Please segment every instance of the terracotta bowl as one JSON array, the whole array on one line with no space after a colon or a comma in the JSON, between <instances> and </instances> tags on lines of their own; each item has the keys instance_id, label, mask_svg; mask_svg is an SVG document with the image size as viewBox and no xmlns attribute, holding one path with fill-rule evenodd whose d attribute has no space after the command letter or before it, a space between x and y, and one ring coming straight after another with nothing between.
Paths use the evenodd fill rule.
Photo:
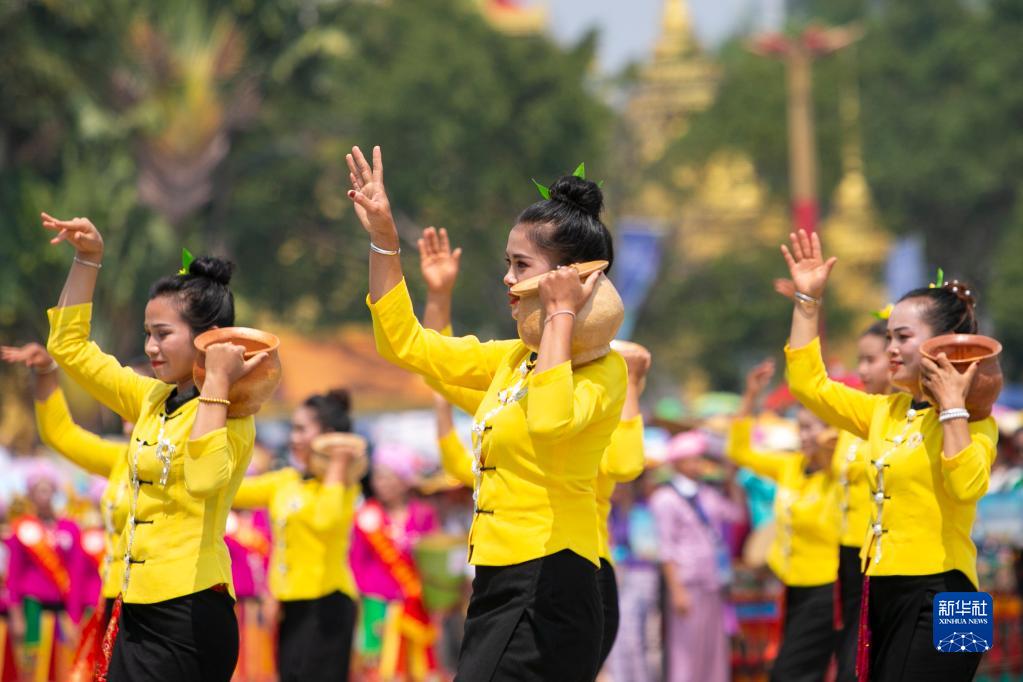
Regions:
<instances>
[{"instance_id":1,"label":"terracotta bowl","mask_svg":"<svg viewBox=\"0 0 1023 682\"><path fill-rule=\"evenodd\" d=\"M602 276L597 283L592 296L576 317L571 346L573 364L584 364L600 358L610 352L610 343L614 338L624 318L624 307L618 292L608 278ZM538 293L538 283L542 275L519 283L511 289L512 293L520 297L517 314L517 326L520 339L532 350L538 350L542 333L544 315ZM582 280L593 272L605 269L609 264L605 261L595 261L576 265Z\"/></svg>"},{"instance_id":2,"label":"terracotta bowl","mask_svg":"<svg viewBox=\"0 0 1023 682\"><path fill-rule=\"evenodd\" d=\"M231 402L227 415L232 418L250 416L258 412L262 405L273 395L281 380L281 365L278 353L280 343L278 337L265 331L243 327L224 327L210 330L201 334L194 339L194 344L199 352L193 368L193 376L196 386L201 390L206 376L205 364L206 356L206 348L211 345L228 342L244 346L246 350L244 356L247 360L261 352L267 352L269 357L256 366L253 370L230 387L228 398Z\"/></svg>"},{"instance_id":3,"label":"terracotta bowl","mask_svg":"<svg viewBox=\"0 0 1023 682\"><path fill-rule=\"evenodd\" d=\"M367 440L358 434L343 432L329 432L321 434L312 440L311 447L315 453L331 456L337 448L346 448L353 449L356 453L351 462L345 476L347 484L351 484L361 479L368 469L369 464L367 454Z\"/></svg>"},{"instance_id":4,"label":"terracotta bowl","mask_svg":"<svg viewBox=\"0 0 1023 682\"><path fill-rule=\"evenodd\" d=\"M922 343L920 349L922 355L936 362L938 354L944 353L960 373L965 373L974 362L981 363L966 399L966 407L971 415L971 420L976 421L989 417L1003 386L1003 376L998 357L1002 350L1002 344L993 338L980 335L964 334L951 334L931 338Z\"/></svg>"}]
</instances>

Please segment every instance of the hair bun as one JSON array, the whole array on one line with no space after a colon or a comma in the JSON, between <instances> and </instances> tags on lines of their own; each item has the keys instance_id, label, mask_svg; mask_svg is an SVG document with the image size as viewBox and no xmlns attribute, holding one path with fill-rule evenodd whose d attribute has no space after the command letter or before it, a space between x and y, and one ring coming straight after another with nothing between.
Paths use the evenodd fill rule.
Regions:
<instances>
[{"instance_id":1,"label":"hair bun","mask_svg":"<svg viewBox=\"0 0 1023 682\"><path fill-rule=\"evenodd\" d=\"M341 388L336 388L328 391L325 395L326 399L330 401L336 409L346 412L351 412L351 394L347 389Z\"/></svg>"},{"instance_id":2,"label":"hair bun","mask_svg":"<svg viewBox=\"0 0 1023 682\"><path fill-rule=\"evenodd\" d=\"M231 261L211 256L199 256L194 259L189 267L189 274L194 276L203 277L219 283L225 286L229 285L233 273L234 265Z\"/></svg>"},{"instance_id":3,"label":"hair bun","mask_svg":"<svg viewBox=\"0 0 1023 682\"><path fill-rule=\"evenodd\" d=\"M604 201L603 194L597 183L574 176L563 176L550 186L549 190L551 200L573 205L594 218L599 220Z\"/></svg>"},{"instance_id":4,"label":"hair bun","mask_svg":"<svg viewBox=\"0 0 1023 682\"><path fill-rule=\"evenodd\" d=\"M944 283L942 288L954 294L958 299L971 308L976 307L976 298L971 289L967 284L955 279Z\"/></svg>"}]
</instances>

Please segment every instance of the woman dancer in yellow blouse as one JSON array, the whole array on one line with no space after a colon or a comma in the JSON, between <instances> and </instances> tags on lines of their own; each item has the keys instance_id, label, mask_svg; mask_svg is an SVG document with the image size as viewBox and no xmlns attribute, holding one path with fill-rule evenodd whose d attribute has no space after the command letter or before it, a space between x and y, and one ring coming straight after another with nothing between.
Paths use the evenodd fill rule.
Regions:
<instances>
[{"instance_id":1,"label":"woman dancer in yellow blouse","mask_svg":"<svg viewBox=\"0 0 1023 682\"><path fill-rule=\"evenodd\" d=\"M598 581L604 617L599 665L603 666L616 638L619 621L617 581L611 558L608 523L611 507L611 498L617 483L632 481L644 471L643 424L639 401L645 386L651 359L649 351L635 343L616 344L616 348L626 361L628 381L622 419L614 433L611 444L602 456L597 478L594 483L596 493L600 566ZM424 230L419 246L421 271L427 286L427 299L423 317L423 326L450 335L451 301L454 284L458 274L461 249L452 251L446 229L437 230L431 227ZM450 406L438 406L438 440L442 465L448 474L469 486L473 486L472 457L464 448L453 428ZM434 387L449 399L473 414L477 409L485 394L433 383Z\"/></svg>"},{"instance_id":2,"label":"woman dancer in yellow blouse","mask_svg":"<svg viewBox=\"0 0 1023 682\"><path fill-rule=\"evenodd\" d=\"M52 243L68 242L76 251L58 306L50 310L49 353L74 381L134 426L127 457L130 481L129 516L117 546L123 572L119 629L112 650L108 679L165 681L195 680L228 682L238 655L238 630L234 612L229 554L223 539L227 514L251 454L255 432L253 418L228 419L229 387L266 357L262 354L245 361L243 346L217 343L206 351L207 378L200 394L192 380L196 334L214 327L234 324L233 298L228 287L232 265L214 258L196 258L185 273L166 277L153 284L145 313L146 351L157 379L143 378L105 354L89 339L93 292L103 257L103 238L89 219L58 220L43 213L43 227L57 233Z\"/></svg>"},{"instance_id":3,"label":"woman dancer in yellow blouse","mask_svg":"<svg viewBox=\"0 0 1023 682\"><path fill-rule=\"evenodd\" d=\"M292 417L291 447L294 458L304 471L291 467L244 479L232 504L237 508L269 508L274 530L273 547L270 559L269 582L271 594L281 605L281 620L278 632L278 668L281 682L348 681L355 620L357 592L347 558L361 471L358 466L365 456L354 447L343 447L326 454L312 450L313 439L325 432L351 432L348 393L337 390L308 398Z\"/></svg>"},{"instance_id":4,"label":"woman dancer in yellow blouse","mask_svg":"<svg viewBox=\"0 0 1023 682\"><path fill-rule=\"evenodd\" d=\"M998 431L992 418L971 422L963 406L977 366L961 375L942 355L936 364L920 355L919 344L934 335L977 330L972 295L956 283L909 291L894 307L888 321L888 352L893 384L905 391L891 395L868 395L828 379L821 357L818 330L825 286L836 259L824 259L817 235L791 234L791 247L781 247L798 293L787 352L789 386L800 401L830 423L869 441L871 462L868 469L875 503L862 557L869 577L864 598L868 608L870 680L971 680L980 662L981 653L944 654L932 643L932 614L934 593L977 590L976 549L970 537L978 499L986 492ZM861 660L859 675L865 680L867 660ZM868 641L861 637L861 653Z\"/></svg>"},{"instance_id":5,"label":"woman dancer in yellow blouse","mask_svg":"<svg viewBox=\"0 0 1023 682\"><path fill-rule=\"evenodd\" d=\"M839 602L842 627L837 650L838 682L856 682L855 668L863 579L859 555L870 524L870 515L873 504L866 468L871 458L868 442L846 431L841 431L832 461L832 474L839 484L841 517L841 534L839 542ZM858 358L857 372L867 394L875 395L891 393L890 372L886 348L887 320L879 320L864 331L857 342Z\"/></svg>"},{"instance_id":6,"label":"woman dancer in yellow blouse","mask_svg":"<svg viewBox=\"0 0 1023 682\"><path fill-rule=\"evenodd\" d=\"M767 361L751 370L739 415L731 427L726 452L732 461L778 483L774 506L776 534L768 554L768 565L785 586L784 620L781 646L771 672L771 682L818 682L824 680L836 643L834 628L834 591L838 570L839 511L837 483L830 470L833 448L826 445L827 426L806 409L797 414L802 452L772 453L754 451L752 447L753 414L760 396L770 382L775 370L773 361Z\"/></svg>"},{"instance_id":7,"label":"woman dancer in yellow blouse","mask_svg":"<svg viewBox=\"0 0 1023 682\"><path fill-rule=\"evenodd\" d=\"M476 413L474 429L475 518L469 539L469 561L477 566L457 674L460 681L536 679L592 680L597 673L603 617L595 573L600 564L594 483L602 456L620 419L626 384L626 366L616 352L577 367L571 363L571 338L576 314L588 300L601 274L592 274L584 284L570 263L613 258L611 236L599 219L603 196L595 183L572 177L561 178L550 189L551 198L527 207L508 237L506 285L510 287L522 279L545 273L538 292L547 316L539 349L535 354L519 340L482 342L473 337L451 338L423 328L416 320L402 274L398 237L384 189L381 153L376 147L372 167L356 147L348 158L353 189L348 193L371 240L369 297L379 352L397 364L438 381L487 392ZM514 316L518 299L509 298Z\"/></svg>"},{"instance_id":8,"label":"woman dancer in yellow blouse","mask_svg":"<svg viewBox=\"0 0 1023 682\"><path fill-rule=\"evenodd\" d=\"M113 604L122 587L121 563L115 560L115 547L128 515L127 442L105 439L81 427L73 421L64 394L58 383L57 364L39 343L30 343L20 348L4 347L1 354L6 362L23 362L35 375L34 396L37 427L42 440L52 449L92 474L106 478L108 482L100 499L100 511L105 533L105 549L100 569L102 609L83 627L72 673L91 671L100 660L99 644L108 623ZM130 433L133 425L125 423L126 435Z\"/></svg>"}]
</instances>

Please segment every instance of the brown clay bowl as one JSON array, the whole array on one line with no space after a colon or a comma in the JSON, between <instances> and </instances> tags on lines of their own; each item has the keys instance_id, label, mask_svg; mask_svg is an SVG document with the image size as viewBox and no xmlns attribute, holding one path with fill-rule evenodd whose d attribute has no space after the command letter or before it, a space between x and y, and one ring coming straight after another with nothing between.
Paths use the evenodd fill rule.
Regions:
<instances>
[{"instance_id":1,"label":"brown clay bowl","mask_svg":"<svg viewBox=\"0 0 1023 682\"><path fill-rule=\"evenodd\" d=\"M262 405L273 395L281 380L281 365L278 353L280 343L278 337L265 331L243 327L226 327L209 330L194 338L194 344L198 352L193 369L193 376L196 386L201 390L206 376L205 363L207 346L228 342L246 347L244 358L249 359L261 352L267 352L269 357L256 366L253 370L230 386L228 398L231 402L227 415L232 418L250 416L258 412Z\"/></svg>"},{"instance_id":2,"label":"brown clay bowl","mask_svg":"<svg viewBox=\"0 0 1023 682\"><path fill-rule=\"evenodd\" d=\"M922 343L920 348L921 354L935 362L939 354L944 353L952 364L961 373L965 373L974 362L980 363L966 400L966 406L974 422L988 417L1002 389L1004 380L998 357L1002 350L1002 344L995 339L981 335L965 334L950 334L931 338Z\"/></svg>"},{"instance_id":3,"label":"brown clay bowl","mask_svg":"<svg viewBox=\"0 0 1023 682\"><path fill-rule=\"evenodd\" d=\"M337 449L348 449L356 451L345 475L347 485L351 484L361 479L368 469L367 444L366 439L356 433L340 432L328 432L315 437L310 445L314 453L332 457Z\"/></svg>"},{"instance_id":4,"label":"brown clay bowl","mask_svg":"<svg viewBox=\"0 0 1023 682\"><path fill-rule=\"evenodd\" d=\"M577 365L593 361L610 352L610 346L624 318L624 307L618 292L608 278L602 276L596 284L593 294L576 316L572 339L571 352L572 362ZM538 350L544 326L544 315L537 291L538 276L519 283L510 291L520 297L516 319L519 336L525 345L534 351ZM580 271L580 278L607 267L607 261L595 261L574 266Z\"/></svg>"}]
</instances>

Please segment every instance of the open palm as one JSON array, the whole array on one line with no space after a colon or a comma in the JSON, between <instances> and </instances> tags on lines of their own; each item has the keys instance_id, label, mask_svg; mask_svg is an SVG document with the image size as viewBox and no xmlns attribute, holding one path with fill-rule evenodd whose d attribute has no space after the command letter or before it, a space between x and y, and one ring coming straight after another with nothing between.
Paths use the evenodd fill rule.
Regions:
<instances>
[{"instance_id":1,"label":"open palm","mask_svg":"<svg viewBox=\"0 0 1023 682\"><path fill-rule=\"evenodd\" d=\"M825 260L822 254L821 244L817 234L808 235L803 229L798 232L790 234L791 249L784 245L780 246L790 272L791 279L795 286L796 291L819 299L823 294L828 279L832 269L838 259L834 257Z\"/></svg>"},{"instance_id":2,"label":"open palm","mask_svg":"<svg viewBox=\"0 0 1023 682\"><path fill-rule=\"evenodd\" d=\"M447 229L429 227L424 229L422 237L418 241L421 273L429 290L435 292L448 292L452 291L459 272L461 252L461 248L451 249Z\"/></svg>"},{"instance_id":3,"label":"open palm","mask_svg":"<svg viewBox=\"0 0 1023 682\"><path fill-rule=\"evenodd\" d=\"M372 166L366 159L360 148L356 146L346 158L350 173L351 190L347 194L354 203L356 213L364 228L371 234L391 234L394 230L394 223L384 185L383 174L382 152L379 146L374 147Z\"/></svg>"}]
</instances>

